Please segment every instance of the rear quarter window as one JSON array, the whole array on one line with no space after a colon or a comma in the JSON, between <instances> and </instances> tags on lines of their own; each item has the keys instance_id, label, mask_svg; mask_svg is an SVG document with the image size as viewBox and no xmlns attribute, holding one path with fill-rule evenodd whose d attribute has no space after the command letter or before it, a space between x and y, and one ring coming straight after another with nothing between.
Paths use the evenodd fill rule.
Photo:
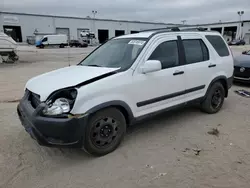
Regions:
<instances>
[{"instance_id":1,"label":"rear quarter window","mask_svg":"<svg viewBox=\"0 0 250 188\"><path fill-rule=\"evenodd\" d=\"M222 36L212 35L206 35L207 40L209 41L214 48L218 54L218 55L222 57L229 56L230 54L228 49L227 46L224 41L221 37Z\"/></svg>"}]
</instances>

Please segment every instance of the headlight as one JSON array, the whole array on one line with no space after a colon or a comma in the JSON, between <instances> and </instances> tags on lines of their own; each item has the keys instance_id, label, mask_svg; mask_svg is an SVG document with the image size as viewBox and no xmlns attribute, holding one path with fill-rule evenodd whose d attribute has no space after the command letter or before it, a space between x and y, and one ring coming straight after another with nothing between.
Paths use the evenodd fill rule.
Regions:
<instances>
[{"instance_id":1,"label":"headlight","mask_svg":"<svg viewBox=\"0 0 250 188\"><path fill-rule=\"evenodd\" d=\"M44 109L43 113L46 115L59 115L64 113L68 113L70 110L70 101L68 99L64 98L59 98L57 99L56 99L54 103L50 105L45 109Z\"/></svg>"},{"instance_id":2,"label":"headlight","mask_svg":"<svg viewBox=\"0 0 250 188\"><path fill-rule=\"evenodd\" d=\"M65 113L69 113L70 111L73 107L75 100L77 96L77 90L74 88L68 88L64 89L58 90L52 93L48 98L46 102L47 106L48 107L43 110L43 114L46 115L51 116L60 115Z\"/></svg>"}]
</instances>

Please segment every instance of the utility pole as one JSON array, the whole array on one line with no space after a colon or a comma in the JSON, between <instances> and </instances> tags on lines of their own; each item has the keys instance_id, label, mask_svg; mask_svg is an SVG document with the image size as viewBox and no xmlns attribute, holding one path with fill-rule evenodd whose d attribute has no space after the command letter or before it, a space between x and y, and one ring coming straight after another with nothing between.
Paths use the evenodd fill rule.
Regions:
<instances>
[{"instance_id":1,"label":"utility pole","mask_svg":"<svg viewBox=\"0 0 250 188\"><path fill-rule=\"evenodd\" d=\"M239 22L240 20L239 29L239 39L242 39L242 16L244 15L244 11L238 11L237 13L239 16Z\"/></svg>"}]
</instances>

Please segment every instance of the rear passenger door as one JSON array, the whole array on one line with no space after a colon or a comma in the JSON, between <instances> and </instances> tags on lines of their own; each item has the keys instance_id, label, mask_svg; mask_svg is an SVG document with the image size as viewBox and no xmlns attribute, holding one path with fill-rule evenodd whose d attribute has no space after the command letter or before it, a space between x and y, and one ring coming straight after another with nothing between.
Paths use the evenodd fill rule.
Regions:
<instances>
[{"instance_id":1,"label":"rear passenger door","mask_svg":"<svg viewBox=\"0 0 250 188\"><path fill-rule=\"evenodd\" d=\"M214 65L212 60L205 40L198 34L183 34L182 37L182 41L184 49L185 56L186 62L185 68L186 80L187 85L186 86L186 97L187 101L188 101L202 97L205 95L207 86L209 81L211 78L211 70L217 67Z\"/></svg>"}]
</instances>

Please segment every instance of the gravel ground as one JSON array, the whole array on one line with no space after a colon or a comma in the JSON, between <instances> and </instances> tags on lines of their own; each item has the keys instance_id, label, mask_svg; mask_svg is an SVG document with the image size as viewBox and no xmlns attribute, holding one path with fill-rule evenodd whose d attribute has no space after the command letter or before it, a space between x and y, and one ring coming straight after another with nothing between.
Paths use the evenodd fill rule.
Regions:
<instances>
[{"instance_id":1,"label":"gravel ground","mask_svg":"<svg viewBox=\"0 0 250 188\"><path fill-rule=\"evenodd\" d=\"M244 88L250 91L249 86L241 85L236 85L229 91L229 97L225 102L223 108L219 113L212 115L201 113L198 108L190 107L166 113L130 128L124 141L120 147L112 153L103 157L97 158L92 157L77 149L66 149L48 148L40 146L25 132L17 117L16 110L17 103L0 102L0 188L114 188L126 188L130 187L147 188L157 187L182 188L209 188L213 187L220 188L249 188L250 180L250 99L239 96L234 93L235 89ZM0 89L8 87L5 91L14 91L9 94L11 100L15 96L19 97L23 93L20 89L27 79L39 73L65 66L66 61L51 60L52 56L49 56L50 61L46 60L48 52L44 56L44 61L33 63L19 63L15 65L0 65ZM64 56L67 49L52 51L57 55ZM220 131L217 136L208 134L214 127ZM80 58L86 54L76 51ZM2 99L7 100L6 96L1 92ZM21 55L25 59L29 56ZM76 63L77 58L71 62ZM34 59L39 57L29 57ZM15 91L14 87L19 87ZM30 52L21 52L25 54Z\"/></svg>"}]
</instances>

